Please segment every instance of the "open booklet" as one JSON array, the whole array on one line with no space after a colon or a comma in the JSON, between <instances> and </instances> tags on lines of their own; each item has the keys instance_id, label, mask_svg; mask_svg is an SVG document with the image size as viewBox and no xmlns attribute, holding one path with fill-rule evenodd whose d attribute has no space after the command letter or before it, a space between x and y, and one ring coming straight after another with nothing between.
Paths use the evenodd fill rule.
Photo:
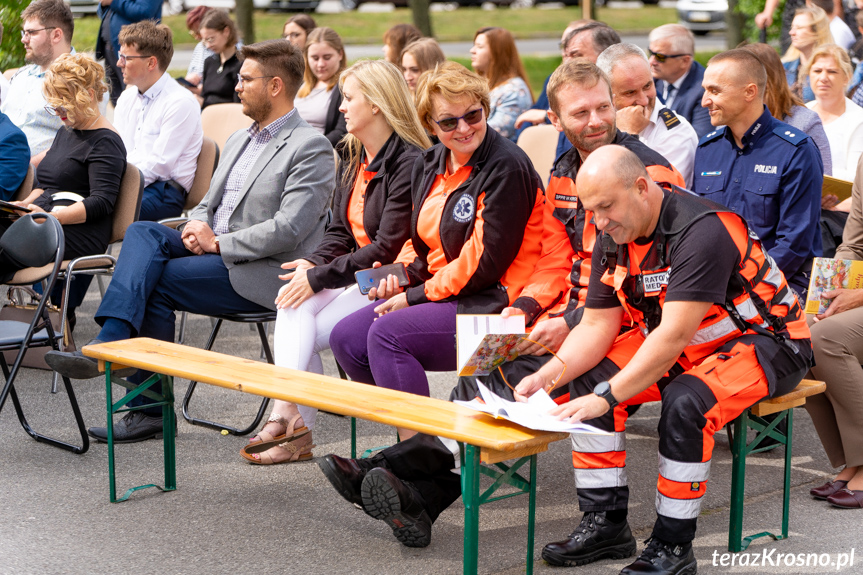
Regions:
<instances>
[{"instance_id":1,"label":"open booklet","mask_svg":"<svg viewBox=\"0 0 863 575\"><path fill-rule=\"evenodd\" d=\"M456 319L457 323L457 370L459 376L471 376L488 375L505 362L514 360L519 355L515 349L525 336L525 317L520 313L505 319L497 314L458 314Z\"/></svg>"},{"instance_id":2,"label":"open booklet","mask_svg":"<svg viewBox=\"0 0 863 575\"><path fill-rule=\"evenodd\" d=\"M477 385L481 398L475 398L469 401L459 400L453 400L454 403L491 415L497 419L506 419L530 429L548 431L602 435L610 435L610 433L583 423L573 423L559 420L549 414L557 405L544 390L537 391L529 398L527 403L523 403L507 400L497 395L477 379Z\"/></svg>"},{"instance_id":3,"label":"open booklet","mask_svg":"<svg viewBox=\"0 0 863 575\"><path fill-rule=\"evenodd\" d=\"M805 308L805 312L809 314L823 314L827 309L832 301L831 299L822 297L822 292L840 289L860 289L863 285L863 262L851 260L836 259L816 257L814 259Z\"/></svg>"}]
</instances>

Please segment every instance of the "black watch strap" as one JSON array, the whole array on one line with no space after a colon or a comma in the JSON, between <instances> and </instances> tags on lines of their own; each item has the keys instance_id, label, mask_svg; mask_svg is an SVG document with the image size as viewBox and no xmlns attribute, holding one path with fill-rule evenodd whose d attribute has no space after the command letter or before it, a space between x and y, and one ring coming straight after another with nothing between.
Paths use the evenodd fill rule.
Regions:
<instances>
[{"instance_id":1,"label":"black watch strap","mask_svg":"<svg viewBox=\"0 0 863 575\"><path fill-rule=\"evenodd\" d=\"M595 386L594 390L594 394L604 399L608 402L610 407L613 408L618 405L618 401L616 399L613 395L611 391L610 385L608 381L603 381Z\"/></svg>"}]
</instances>

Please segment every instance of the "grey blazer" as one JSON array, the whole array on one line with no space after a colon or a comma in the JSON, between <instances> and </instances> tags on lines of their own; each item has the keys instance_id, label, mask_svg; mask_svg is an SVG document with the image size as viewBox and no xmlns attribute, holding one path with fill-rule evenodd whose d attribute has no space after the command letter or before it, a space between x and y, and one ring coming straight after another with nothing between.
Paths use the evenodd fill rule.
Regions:
<instances>
[{"instance_id":1,"label":"grey blazer","mask_svg":"<svg viewBox=\"0 0 863 575\"><path fill-rule=\"evenodd\" d=\"M323 236L327 211L334 186L335 164L332 146L327 139L294 113L280 131L266 146L246 178L235 209L228 220L229 232L219 236L221 256L229 272L230 283L238 295L275 311L274 299L284 282L276 277L281 273L280 264L311 254ZM239 130L228 139L209 189L201 203L190 213L190 218L206 222L212 227L215 212L220 204L228 175L250 140L246 130Z\"/></svg>"}]
</instances>

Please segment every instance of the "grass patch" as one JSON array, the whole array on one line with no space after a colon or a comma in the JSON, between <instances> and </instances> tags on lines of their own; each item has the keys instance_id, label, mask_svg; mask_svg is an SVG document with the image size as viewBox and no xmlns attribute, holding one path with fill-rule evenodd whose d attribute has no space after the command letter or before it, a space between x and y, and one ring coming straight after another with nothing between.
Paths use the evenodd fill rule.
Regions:
<instances>
[{"instance_id":1,"label":"grass patch","mask_svg":"<svg viewBox=\"0 0 863 575\"><path fill-rule=\"evenodd\" d=\"M518 38L558 37L567 22L581 18L581 10L577 7L549 10L529 9L523 10L501 9L487 12L479 8L462 8L449 12L435 12L431 14L433 28L439 41L471 41L476 30L484 26L499 26L508 29ZM355 11L338 14L313 14L317 24L335 29L347 44L380 44L385 30L398 23L411 22L411 14L407 8L385 13L364 13ZM646 6L641 8L628 10L599 8L598 17L623 34L646 33L659 25L678 21L675 9ZM80 51L94 51L100 20L93 15L75 20L74 46ZM256 36L258 40L280 37L284 23L290 14L256 11L255 16ZM185 27L185 14L164 18L164 22L174 31L175 44L179 47L193 47L193 42Z\"/></svg>"}]
</instances>

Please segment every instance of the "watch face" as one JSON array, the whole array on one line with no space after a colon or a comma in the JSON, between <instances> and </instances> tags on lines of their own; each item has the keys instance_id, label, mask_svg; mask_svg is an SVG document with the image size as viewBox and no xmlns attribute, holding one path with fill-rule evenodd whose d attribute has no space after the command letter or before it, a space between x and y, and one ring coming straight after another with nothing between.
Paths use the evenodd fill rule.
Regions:
<instances>
[{"instance_id":1,"label":"watch face","mask_svg":"<svg viewBox=\"0 0 863 575\"><path fill-rule=\"evenodd\" d=\"M610 385L608 381L601 382L595 387L594 392L597 395L602 396L606 394L610 391Z\"/></svg>"}]
</instances>

